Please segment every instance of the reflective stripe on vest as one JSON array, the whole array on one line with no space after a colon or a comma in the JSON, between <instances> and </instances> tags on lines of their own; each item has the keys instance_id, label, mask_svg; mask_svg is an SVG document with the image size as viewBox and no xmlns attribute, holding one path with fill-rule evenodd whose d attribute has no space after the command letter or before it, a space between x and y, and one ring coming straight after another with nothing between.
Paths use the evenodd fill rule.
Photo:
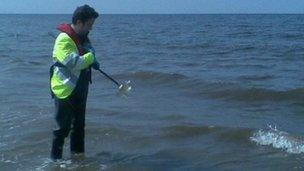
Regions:
<instances>
[{"instance_id":1,"label":"reflective stripe on vest","mask_svg":"<svg viewBox=\"0 0 304 171\"><path fill-rule=\"evenodd\" d=\"M62 64L69 68L69 69L74 70L79 70L83 69L88 65L86 65L84 57L79 56L77 53L72 53L68 55L62 62Z\"/></svg>"},{"instance_id":2,"label":"reflective stripe on vest","mask_svg":"<svg viewBox=\"0 0 304 171\"><path fill-rule=\"evenodd\" d=\"M70 74L68 70L64 68L60 67L56 67L55 65L54 69L54 73L56 76L57 74L60 79L61 80L62 80L64 84L66 84L70 87L74 87L76 86L79 74L77 74L77 76L73 74Z\"/></svg>"}]
</instances>

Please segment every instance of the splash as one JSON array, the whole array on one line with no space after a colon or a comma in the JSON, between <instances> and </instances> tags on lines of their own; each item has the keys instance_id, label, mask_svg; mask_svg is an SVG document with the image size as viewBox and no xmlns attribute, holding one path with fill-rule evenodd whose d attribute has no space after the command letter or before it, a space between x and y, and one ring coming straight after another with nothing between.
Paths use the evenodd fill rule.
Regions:
<instances>
[{"instance_id":1,"label":"splash","mask_svg":"<svg viewBox=\"0 0 304 171\"><path fill-rule=\"evenodd\" d=\"M63 160L53 161L50 159L45 159L41 166L38 167L34 170L37 171L42 171L48 168L58 169L62 169L71 170L78 168L80 166L77 164L75 164L71 161L73 160Z\"/></svg>"},{"instance_id":2,"label":"splash","mask_svg":"<svg viewBox=\"0 0 304 171\"><path fill-rule=\"evenodd\" d=\"M282 149L288 152L289 153L297 154L302 153L304 153L304 141L302 137L295 136L290 134L286 132L280 131L275 127L269 126L269 129L264 130L260 130L254 133L252 137L250 137L250 140L260 145L271 145L275 148Z\"/></svg>"},{"instance_id":3,"label":"splash","mask_svg":"<svg viewBox=\"0 0 304 171\"><path fill-rule=\"evenodd\" d=\"M93 162L88 160L82 160L78 161L73 159L63 159L55 161L52 161L52 160L48 158L44 158L42 164L34 169L35 171L54 170L80 170L85 169L83 170L96 168L96 165L93 163L97 162L94 160ZM108 168L108 166L104 164L98 163L97 164L98 170L104 170Z\"/></svg>"},{"instance_id":4,"label":"splash","mask_svg":"<svg viewBox=\"0 0 304 171\"><path fill-rule=\"evenodd\" d=\"M0 162L7 163L11 163L16 164L17 162L12 160L6 159L3 154L2 154L0 158Z\"/></svg>"}]
</instances>

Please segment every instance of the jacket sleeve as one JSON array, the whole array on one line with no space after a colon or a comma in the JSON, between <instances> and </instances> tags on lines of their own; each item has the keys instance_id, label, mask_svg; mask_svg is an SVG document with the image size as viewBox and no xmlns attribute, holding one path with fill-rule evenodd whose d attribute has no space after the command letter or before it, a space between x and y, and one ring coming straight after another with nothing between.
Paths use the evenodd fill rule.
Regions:
<instances>
[{"instance_id":1,"label":"jacket sleeve","mask_svg":"<svg viewBox=\"0 0 304 171\"><path fill-rule=\"evenodd\" d=\"M53 59L57 61L64 65L68 68L72 70L81 70L87 68L94 62L95 58L94 54L90 52L87 53L81 56L79 55L76 44L74 42L66 33L60 33L57 38L55 42L53 53Z\"/></svg>"}]
</instances>

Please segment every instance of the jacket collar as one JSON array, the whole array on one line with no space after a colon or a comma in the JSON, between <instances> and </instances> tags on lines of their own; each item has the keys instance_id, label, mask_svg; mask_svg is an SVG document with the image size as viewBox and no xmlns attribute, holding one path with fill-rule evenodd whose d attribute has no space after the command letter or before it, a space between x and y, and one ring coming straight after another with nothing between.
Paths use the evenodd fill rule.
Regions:
<instances>
[{"instance_id":1,"label":"jacket collar","mask_svg":"<svg viewBox=\"0 0 304 171\"><path fill-rule=\"evenodd\" d=\"M85 53L83 47L82 48L80 37L78 35L71 26L72 25L64 23L59 25L58 25L57 29L60 31L65 33L69 35L69 37L73 40L76 45L80 55L83 55Z\"/></svg>"}]
</instances>

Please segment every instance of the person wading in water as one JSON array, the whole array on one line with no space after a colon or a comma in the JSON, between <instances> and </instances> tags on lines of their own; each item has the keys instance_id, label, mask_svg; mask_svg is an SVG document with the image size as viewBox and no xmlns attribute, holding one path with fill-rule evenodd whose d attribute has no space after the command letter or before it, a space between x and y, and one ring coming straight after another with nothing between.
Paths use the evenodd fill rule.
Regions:
<instances>
[{"instance_id":1,"label":"person wading in water","mask_svg":"<svg viewBox=\"0 0 304 171\"><path fill-rule=\"evenodd\" d=\"M91 68L98 70L99 66L95 56L95 51L90 42L88 35L93 26L95 20L99 15L93 8L87 5L84 5L79 7L74 11L72 19L72 24L60 24L57 28L60 32L56 39L53 51L53 57L54 63L50 69L50 85L52 97L54 98L55 104L55 119L57 126L53 132L53 136L51 154L51 159L56 160L62 158L63 148L65 138L70 134L70 147L71 155L83 155L85 150L84 138L85 134L84 130L85 124L85 114L87 97L89 84L91 81Z\"/></svg>"}]
</instances>

